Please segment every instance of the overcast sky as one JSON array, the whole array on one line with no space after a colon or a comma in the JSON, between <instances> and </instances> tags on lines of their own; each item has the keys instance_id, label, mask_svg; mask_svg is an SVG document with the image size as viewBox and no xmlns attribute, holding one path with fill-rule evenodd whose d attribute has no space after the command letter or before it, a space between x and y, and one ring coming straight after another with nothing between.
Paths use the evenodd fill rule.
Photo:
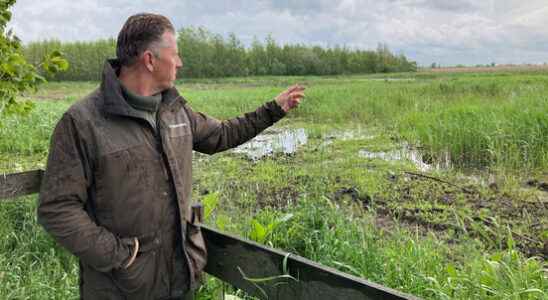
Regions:
<instances>
[{"instance_id":1,"label":"overcast sky","mask_svg":"<svg viewBox=\"0 0 548 300\"><path fill-rule=\"evenodd\" d=\"M270 33L278 43L302 43L325 46L344 45L352 48L375 49L378 43L386 43L392 51L403 54L422 65L430 65L433 61L443 65L501 63L539 63L548 62L548 0L313 0L192 0L134 1L124 0L48 0L41 1L19 0L12 9L13 17L9 25L24 42L53 38L68 41L115 37L127 17L137 12L156 12L168 16L177 28L188 26L203 26L213 32L225 35L233 31L247 46L255 36L262 41Z\"/></svg>"}]
</instances>

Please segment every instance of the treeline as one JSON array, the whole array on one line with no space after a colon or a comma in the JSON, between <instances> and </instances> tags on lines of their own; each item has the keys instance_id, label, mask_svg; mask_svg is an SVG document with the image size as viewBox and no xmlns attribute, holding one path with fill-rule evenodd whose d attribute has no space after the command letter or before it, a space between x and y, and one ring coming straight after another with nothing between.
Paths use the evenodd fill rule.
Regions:
<instances>
[{"instance_id":1,"label":"treeline","mask_svg":"<svg viewBox=\"0 0 548 300\"><path fill-rule=\"evenodd\" d=\"M264 75L329 75L416 71L417 67L416 63L408 60L404 55L394 55L386 45L379 45L376 50L355 50L339 46L327 48L297 44L280 45L270 36L263 42L255 39L248 48L232 33L226 38L219 34L215 34L203 28L188 27L180 30L178 34L178 45L184 64L178 75L187 78L220 77ZM45 54L53 50L60 50L71 64L68 71L52 75L44 75L50 80L71 80L76 81L99 80L105 59L115 57L115 39L106 39L88 42L62 42L53 40L30 43L23 48L28 61L37 65Z\"/></svg>"},{"instance_id":2,"label":"treeline","mask_svg":"<svg viewBox=\"0 0 548 300\"><path fill-rule=\"evenodd\" d=\"M70 81L96 81L100 80L103 66L106 59L116 57L115 50L116 41L113 39L102 39L102 40L83 42L75 42L65 43L55 40L37 42L33 42L24 46L23 52L28 62L36 65L40 63L46 54L54 50L58 50L62 52L65 58L69 63L69 67L66 71L57 73L53 75L47 74L41 74L49 80Z\"/></svg>"}]
</instances>

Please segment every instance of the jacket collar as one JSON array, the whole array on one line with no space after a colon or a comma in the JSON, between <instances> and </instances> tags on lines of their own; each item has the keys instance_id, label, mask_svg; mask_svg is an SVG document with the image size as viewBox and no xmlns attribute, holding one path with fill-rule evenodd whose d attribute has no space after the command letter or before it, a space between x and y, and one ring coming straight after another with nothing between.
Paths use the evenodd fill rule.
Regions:
<instances>
[{"instance_id":1,"label":"jacket collar","mask_svg":"<svg viewBox=\"0 0 548 300\"><path fill-rule=\"evenodd\" d=\"M103 96L103 101L102 106L106 112L118 115L135 117L140 118L141 114L128 104L123 95L121 83L118 76L121 66L117 59L107 59L105 62L102 74L102 79L100 89ZM183 105L186 101L179 94L176 88L172 87L162 92L162 102L159 106L171 106L176 103L181 101Z\"/></svg>"}]
</instances>

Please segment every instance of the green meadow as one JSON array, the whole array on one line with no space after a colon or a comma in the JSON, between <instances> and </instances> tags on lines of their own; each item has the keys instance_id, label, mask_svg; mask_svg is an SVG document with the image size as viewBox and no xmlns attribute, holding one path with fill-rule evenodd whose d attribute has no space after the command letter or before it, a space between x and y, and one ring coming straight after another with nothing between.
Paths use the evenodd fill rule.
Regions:
<instances>
[{"instance_id":1,"label":"green meadow","mask_svg":"<svg viewBox=\"0 0 548 300\"><path fill-rule=\"evenodd\" d=\"M488 73L431 73L427 72L356 76L253 77L181 80L177 86L194 109L222 119L238 116L273 98L287 86L298 82L307 87L306 97L301 106L240 151L229 151L211 156L194 153L193 201L205 203L207 225L303 256L328 266L425 299L548 299L548 99L548 71L499 72ZM36 195L0 203L0 299L69 299L78 296L78 267L76 259L57 245L36 223ZM37 93L20 96L34 103L34 109L25 116L3 116L0 122L0 173L9 173L45 167L50 135L56 122L70 105L93 90L98 82L51 82L42 86ZM223 293L247 297L242 293L209 276L198 292L198 299L220 299Z\"/></svg>"}]
</instances>

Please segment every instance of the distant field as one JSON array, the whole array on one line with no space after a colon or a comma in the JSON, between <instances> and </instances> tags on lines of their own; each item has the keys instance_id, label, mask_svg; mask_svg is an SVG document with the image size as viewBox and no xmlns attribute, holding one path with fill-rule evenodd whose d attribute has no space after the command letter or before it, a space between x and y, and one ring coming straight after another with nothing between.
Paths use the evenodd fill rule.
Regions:
<instances>
[{"instance_id":1,"label":"distant field","mask_svg":"<svg viewBox=\"0 0 548 300\"><path fill-rule=\"evenodd\" d=\"M548 72L548 63L543 65L497 65L493 67L452 67L430 68L424 68L420 69L420 72L448 73L470 73L493 72Z\"/></svg>"},{"instance_id":2,"label":"distant field","mask_svg":"<svg viewBox=\"0 0 548 300\"><path fill-rule=\"evenodd\" d=\"M307 87L305 100L299 108L247 146L212 156L195 154L193 197L213 210L206 222L221 229L298 254L349 273L428 299L546 299L548 295L547 263L548 245L548 68L485 70L473 68L476 72L450 69L381 75L317 77L265 77L182 80L177 86L193 108L219 118L229 118L254 109L293 83L299 82ZM58 247L35 223L35 196L19 202L0 202L0 299L34 298L65 299L77 296L77 267L75 259ZM35 109L26 117L3 117L0 127L0 172L12 172L44 167L51 132L55 123L70 105L94 89L98 83L57 82L44 85L37 94L23 96L35 102ZM222 284L211 277L199 292L198 299L220 299ZM243 296L241 292L228 289L228 293Z\"/></svg>"}]
</instances>

